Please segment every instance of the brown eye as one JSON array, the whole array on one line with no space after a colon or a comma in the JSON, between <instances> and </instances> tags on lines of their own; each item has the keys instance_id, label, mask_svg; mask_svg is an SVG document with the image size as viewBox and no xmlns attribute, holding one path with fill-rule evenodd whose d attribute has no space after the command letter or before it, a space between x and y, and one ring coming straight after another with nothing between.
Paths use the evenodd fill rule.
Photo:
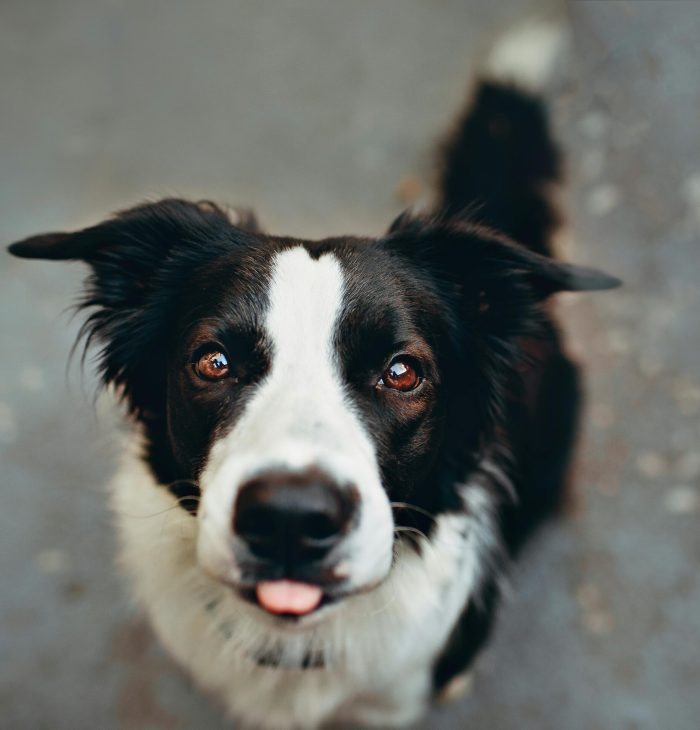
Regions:
<instances>
[{"instance_id":1,"label":"brown eye","mask_svg":"<svg viewBox=\"0 0 700 730\"><path fill-rule=\"evenodd\" d=\"M405 392L413 390L419 386L422 380L413 364L407 360L403 360L399 359L392 363L383 373L379 384L389 388Z\"/></svg>"},{"instance_id":2,"label":"brown eye","mask_svg":"<svg viewBox=\"0 0 700 730\"><path fill-rule=\"evenodd\" d=\"M215 380L225 378L229 373L229 365L227 357L222 351L213 350L202 354L194 364L194 368L197 375L207 380Z\"/></svg>"}]
</instances>

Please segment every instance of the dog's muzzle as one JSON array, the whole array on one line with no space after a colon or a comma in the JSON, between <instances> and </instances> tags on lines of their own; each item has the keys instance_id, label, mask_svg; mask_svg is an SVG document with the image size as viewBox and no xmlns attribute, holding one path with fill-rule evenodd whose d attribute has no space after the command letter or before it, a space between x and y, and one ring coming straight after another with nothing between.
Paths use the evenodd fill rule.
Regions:
<instances>
[{"instance_id":1,"label":"dog's muzzle","mask_svg":"<svg viewBox=\"0 0 700 730\"><path fill-rule=\"evenodd\" d=\"M300 473L278 471L261 474L241 485L234 507L232 525L236 558L242 569L244 585L251 586L247 592L263 609L276 614L304 615L313 611L342 584L344 577L335 570L342 561L342 543L357 522L359 495L353 486L339 484L318 469L310 469Z\"/></svg>"}]
</instances>

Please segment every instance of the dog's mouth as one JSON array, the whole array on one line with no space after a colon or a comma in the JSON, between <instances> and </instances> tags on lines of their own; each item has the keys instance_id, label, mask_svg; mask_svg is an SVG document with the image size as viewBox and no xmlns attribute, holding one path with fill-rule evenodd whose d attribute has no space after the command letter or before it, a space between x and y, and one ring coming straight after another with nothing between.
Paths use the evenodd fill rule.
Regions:
<instances>
[{"instance_id":1,"label":"dog's mouth","mask_svg":"<svg viewBox=\"0 0 700 730\"><path fill-rule=\"evenodd\" d=\"M260 581L253 590L257 604L264 610L272 614L284 616L285 615L301 617L314 613L323 604L324 592L320 586L292 580L282 579L282 580Z\"/></svg>"},{"instance_id":2,"label":"dog's mouth","mask_svg":"<svg viewBox=\"0 0 700 730\"><path fill-rule=\"evenodd\" d=\"M321 609L338 602L344 596L332 594L323 590L322 586L287 579L261 581L252 587L238 589L238 593L245 599L267 613L281 619L286 619L291 621L300 620L318 613Z\"/></svg>"},{"instance_id":3,"label":"dog's mouth","mask_svg":"<svg viewBox=\"0 0 700 730\"><path fill-rule=\"evenodd\" d=\"M284 578L286 579L260 581L251 587L238 587L237 591L242 598L255 605L263 611L278 618L294 622L303 620L321 613L322 609L335 605L356 594L368 592L376 588L379 582L366 586L359 590L349 591L327 590L319 585Z\"/></svg>"}]
</instances>

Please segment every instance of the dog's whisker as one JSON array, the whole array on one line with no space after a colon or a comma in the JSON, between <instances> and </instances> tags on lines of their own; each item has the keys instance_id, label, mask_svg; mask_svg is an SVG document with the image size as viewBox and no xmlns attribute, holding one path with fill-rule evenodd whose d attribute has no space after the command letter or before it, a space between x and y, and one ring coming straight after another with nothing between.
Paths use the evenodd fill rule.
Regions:
<instances>
[{"instance_id":1,"label":"dog's whisker","mask_svg":"<svg viewBox=\"0 0 700 730\"><path fill-rule=\"evenodd\" d=\"M170 512L179 509L179 505L175 504L157 511L145 514L138 514L115 508L113 511L116 515L126 517L132 519L150 519Z\"/></svg>"},{"instance_id":2,"label":"dog's whisker","mask_svg":"<svg viewBox=\"0 0 700 730\"><path fill-rule=\"evenodd\" d=\"M365 616L370 616L375 617L384 613L396 602L397 598L396 592L391 592L389 595L389 599L385 603L374 610L365 614Z\"/></svg>"},{"instance_id":3,"label":"dog's whisker","mask_svg":"<svg viewBox=\"0 0 700 730\"><path fill-rule=\"evenodd\" d=\"M407 533L419 536L421 539L429 540L428 536L424 532L417 528L408 526L399 526L394 528L394 533Z\"/></svg>"},{"instance_id":4,"label":"dog's whisker","mask_svg":"<svg viewBox=\"0 0 700 730\"><path fill-rule=\"evenodd\" d=\"M436 516L424 509L415 505L406 502L402 502L392 501L389 505L394 509L402 509L411 510L419 513L429 518L433 521L437 521Z\"/></svg>"},{"instance_id":5,"label":"dog's whisker","mask_svg":"<svg viewBox=\"0 0 700 730\"><path fill-rule=\"evenodd\" d=\"M193 500L199 503L202 499L198 496L191 497L183 497L175 498L176 503L155 512L144 514L137 514L124 511L125 510L115 509L114 512L119 515L130 518L141 519L148 519L159 516L174 510L181 509L184 504L188 501Z\"/></svg>"}]
</instances>

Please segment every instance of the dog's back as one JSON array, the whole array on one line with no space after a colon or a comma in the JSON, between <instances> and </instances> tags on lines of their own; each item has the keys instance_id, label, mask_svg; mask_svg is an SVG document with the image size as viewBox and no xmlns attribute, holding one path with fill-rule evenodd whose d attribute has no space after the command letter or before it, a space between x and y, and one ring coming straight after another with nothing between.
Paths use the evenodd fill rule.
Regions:
<instances>
[{"instance_id":1,"label":"dog's back","mask_svg":"<svg viewBox=\"0 0 700 730\"><path fill-rule=\"evenodd\" d=\"M476 83L466 107L443 145L435 214L452 219L457 218L496 230L541 256L555 257L554 237L564 220L557 205L558 187L563 183L563 159L551 132L549 114L541 91L562 47L561 28L545 23L528 26L502 39L489 60L491 71ZM578 368L563 352L556 322L543 303L537 334L519 338L522 361L509 386L510 396L505 404L507 431L500 434L508 451L505 469L512 477L513 500L500 506L501 531L509 554L514 557L534 530L564 502L569 467L577 431L581 395ZM500 590L497 578L484 584L480 600L468 605L435 669L435 686L443 691L471 661L490 634ZM535 68L522 56L535 53Z\"/></svg>"}]
</instances>

